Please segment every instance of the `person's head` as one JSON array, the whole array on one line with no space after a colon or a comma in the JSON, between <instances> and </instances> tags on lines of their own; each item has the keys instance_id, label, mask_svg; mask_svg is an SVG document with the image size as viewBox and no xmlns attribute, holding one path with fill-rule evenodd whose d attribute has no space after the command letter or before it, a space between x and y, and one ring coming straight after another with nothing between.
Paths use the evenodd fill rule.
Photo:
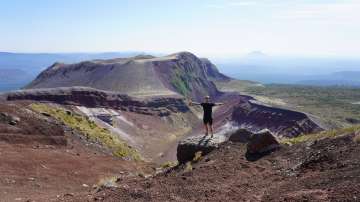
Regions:
<instances>
[{"instance_id":1,"label":"person's head","mask_svg":"<svg viewBox=\"0 0 360 202\"><path fill-rule=\"evenodd\" d=\"M206 96L205 95L204 100L206 103L210 102L210 96Z\"/></svg>"}]
</instances>

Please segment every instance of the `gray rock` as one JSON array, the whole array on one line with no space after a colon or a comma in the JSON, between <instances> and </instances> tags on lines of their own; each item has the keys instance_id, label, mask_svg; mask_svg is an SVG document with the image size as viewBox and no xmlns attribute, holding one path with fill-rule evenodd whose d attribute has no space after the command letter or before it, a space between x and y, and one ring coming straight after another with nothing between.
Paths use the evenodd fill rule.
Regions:
<instances>
[{"instance_id":1,"label":"gray rock","mask_svg":"<svg viewBox=\"0 0 360 202\"><path fill-rule=\"evenodd\" d=\"M202 152L202 155L205 155L217 148L218 148L219 144L223 143L226 140L221 136L216 136L212 137L208 136L193 136L195 137L190 137L186 139L179 142L177 149L177 158L179 163L182 164L192 160L195 156L195 153L200 152L198 151Z\"/></svg>"},{"instance_id":2,"label":"gray rock","mask_svg":"<svg viewBox=\"0 0 360 202\"><path fill-rule=\"evenodd\" d=\"M5 123L12 125L15 125L20 122L20 118L6 113L0 113L0 122Z\"/></svg>"}]
</instances>

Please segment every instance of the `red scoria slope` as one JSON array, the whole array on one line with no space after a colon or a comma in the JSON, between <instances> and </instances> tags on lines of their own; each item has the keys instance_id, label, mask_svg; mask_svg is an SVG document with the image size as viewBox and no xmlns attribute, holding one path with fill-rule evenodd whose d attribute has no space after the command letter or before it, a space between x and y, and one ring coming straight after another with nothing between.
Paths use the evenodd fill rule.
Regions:
<instances>
[{"instance_id":1,"label":"red scoria slope","mask_svg":"<svg viewBox=\"0 0 360 202\"><path fill-rule=\"evenodd\" d=\"M311 143L306 143L289 147L285 147L256 161L248 161L245 157L245 148L244 144L227 142L192 166L192 170L179 168L168 173L146 179L132 178L122 179L118 188L105 189L99 192L90 191L88 195L83 195L58 199L62 201L190 201L299 201L358 201L360 197L360 144L353 141L354 133L334 139L327 139Z\"/></svg>"},{"instance_id":2,"label":"red scoria slope","mask_svg":"<svg viewBox=\"0 0 360 202\"><path fill-rule=\"evenodd\" d=\"M150 167L141 162L132 162L123 160L109 155L99 147L92 145L80 138L81 136L48 117L33 112L27 108L28 102L0 102L0 202L21 201L45 201L66 195L70 196L74 193L78 193L87 192L88 188L99 182L99 180L116 175L126 175L130 173L143 172L149 171Z\"/></svg>"}]
</instances>

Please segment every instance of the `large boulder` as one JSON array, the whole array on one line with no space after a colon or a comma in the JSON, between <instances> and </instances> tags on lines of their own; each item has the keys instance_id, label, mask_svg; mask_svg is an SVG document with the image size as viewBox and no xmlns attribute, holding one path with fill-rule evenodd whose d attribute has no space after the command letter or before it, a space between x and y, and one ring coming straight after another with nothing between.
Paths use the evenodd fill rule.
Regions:
<instances>
[{"instance_id":1,"label":"large boulder","mask_svg":"<svg viewBox=\"0 0 360 202\"><path fill-rule=\"evenodd\" d=\"M252 135L251 135L247 144L247 154L252 155L259 155L270 152L279 148L280 146L279 142L276 139L271 133L270 131L266 129Z\"/></svg>"},{"instance_id":2,"label":"large boulder","mask_svg":"<svg viewBox=\"0 0 360 202\"><path fill-rule=\"evenodd\" d=\"M219 147L220 144L226 141L225 137L229 137L228 140L234 142L243 143L247 143L247 158L250 160L255 160L280 147L279 143L269 130L266 129L256 133L253 133L244 129L238 129L230 135L215 135L214 137L204 136L197 136L189 137L179 142L177 149L177 158L179 163L183 164L189 161L193 160L197 152L201 152L202 155L206 155L215 149Z\"/></svg>"},{"instance_id":3,"label":"large boulder","mask_svg":"<svg viewBox=\"0 0 360 202\"><path fill-rule=\"evenodd\" d=\"M230 135L228 140L234 142L247 143L250 139L250 138L253 134L253 133L245 129L241 129L243 128L239 129L234 132Z\"/></svg>"},{"instance_id":4,"label":"large boulder","mask_svg":"<svg viewBox=\"0 0 360 202\"><path fill-rule=\"evenodd\" d=\"M6 113L1 112L0 115L0 123L4 123L12 125L15 125L20 122L20 118Z\"/></svg>"},{"instance_id":5,"label":"large boulder","mask_svg":"<svg viewBox=\"0 0 360 202\"><path fill-rule=\"evenodd\" d=\"M183 140L179 142L177 149L177 158L179 163L182 164L192 160L197 152L201 152L203 156L204 155L208 154L208 153L217 148L218 148L219 144L220 144L226 140L223 136L216 136L212 137L208 136L193 136L195 137L190 137Z\"/></svg>"}]
</instances>

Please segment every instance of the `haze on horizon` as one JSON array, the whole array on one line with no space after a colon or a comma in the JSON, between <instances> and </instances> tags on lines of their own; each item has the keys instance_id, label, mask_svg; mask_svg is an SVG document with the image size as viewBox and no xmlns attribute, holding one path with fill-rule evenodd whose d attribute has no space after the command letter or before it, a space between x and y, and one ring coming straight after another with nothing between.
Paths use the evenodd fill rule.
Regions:
<instances>
[{"instance_id":1,"label":"haze on horizon","mask_svg":"<svg viewBox=\"0 0 360 202\"><path fill-rule=\"evenodd\" d=\"M154 1L138 0L79 0L75 1L69 0L56 1L46 0L27 1L23 0L5 0L0 2L0 20L1 28L0 37L1 51L19 52L94 52L129 51L139 51L161 53L171 53L181 51L191 51L200 56L213 57L235 57L256 50L260 50L271 55L359 57L360 49L360 11L360 0L295 0L291 1L271 0L203 0L196 1L188 0L174 1L158 0Z\"/></svg>"}]
</instances>

